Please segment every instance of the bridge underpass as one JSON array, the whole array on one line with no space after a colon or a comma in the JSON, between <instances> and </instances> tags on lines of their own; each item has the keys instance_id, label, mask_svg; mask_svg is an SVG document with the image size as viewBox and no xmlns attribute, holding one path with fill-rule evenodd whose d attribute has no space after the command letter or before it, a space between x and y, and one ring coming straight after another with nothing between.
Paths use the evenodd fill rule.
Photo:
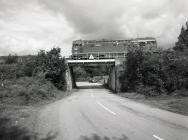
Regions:
<instances>
[{"instance_id":1,"label":"bridge underpass","mask_svg":"<svg viewBox=\"0 0 188 140\"><path fill-rule=\"evenodd\" d=\"M93 68L101 65L106 66L108 66L109 70L108 68L109 74L108 72L109 77L108 82L108 87L115 92L119 92L121 86L119 80L119 76L122 70L121 64L122 65L125 59L103 59L81 60L75 60L67 59L68 69L67 74L68 72L68 84L72 84L68 86L70 89L73 88L77 87L76 82L74 69L79 66L86 67L93 67Z\"/></svg>"}]
</instances>

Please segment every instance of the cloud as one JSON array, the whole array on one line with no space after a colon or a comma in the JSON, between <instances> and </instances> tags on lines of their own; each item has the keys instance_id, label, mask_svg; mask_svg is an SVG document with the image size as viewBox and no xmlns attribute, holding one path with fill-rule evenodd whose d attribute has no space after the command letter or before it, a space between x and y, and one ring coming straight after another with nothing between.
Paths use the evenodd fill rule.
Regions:
<instances>
[{"instance_id":1,"label":"cloud","mask_svg":"<svg viewBox=\"0 0 188 140\"><path fill-rule=\"evenodd\" d=\"M21 54L35 53L40 49L45 49L49 50L52 46L57 45L61 46L63 51L63 56L71 53L71 44L72 40L81 39L99 39L103 38L112 39L123 39L141 37L151 36L157 39L159 46L166 48L173 46L180 32L181 26L185 24L188 16L188 0L183 0L179 1L175 0L94 0L52 0L34 0L30 1L22 0L0 0L0 55L14 52Z\"/></svg>"},{"instance_id":2,"label":"cloud","mask_svg":"<svg viewBox=\"0 0 188 140\"><path fill-rule=\"evenodd\" d=\"M0 55L6 55L10 53L15 53L23 55L28 54L35 54L38 50L43 49L48 50L54 46L58 46L62 47L63 53L66 54L70 51L66 48L71 48L71 39L73 35L73 30L68 24L64 17L60 14L52 14L51 12L47 12L42 6L42 5L36 2L32 3L25 4L25 3L21 5L22 9L18 4L10 5L10 1L6 3L4 2L4 6L0 11L0 32ZM6 7L4 10L3 8Z\"/></svg>"},{"instance_id":3,"label":"cloud","mask_svg":"<svg viewBox=\"0 0 188 140\"><path fill-rule=\"evenodd\" d=\"M55 0L55 2L50 0L45 0L45 6L53 11L60 12L66 17L66 19L75 30L77 34L78 32L85 39L97 39L104 38L117 39L142 37L151 36L156 37L161 47L172 47L175 42L180 31L181 26L186 23L186 19L188 12L188 2L185 0L180 1L174 0L94 0L78 0L80 1L72 0Z\"/></svg>"}]
</instances>

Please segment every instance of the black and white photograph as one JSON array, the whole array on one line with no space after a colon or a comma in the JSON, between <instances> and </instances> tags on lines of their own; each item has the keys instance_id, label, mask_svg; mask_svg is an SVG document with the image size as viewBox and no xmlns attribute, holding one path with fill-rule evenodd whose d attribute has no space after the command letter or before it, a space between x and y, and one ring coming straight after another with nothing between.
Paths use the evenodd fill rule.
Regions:
<instances>
[{"instance_id":1,"label":"black and white photograph","mask_svg":"<svg viewBox=\"0 0 188 140\"><path fill-rule=\"evenodd\" d=\"M0 0L0 140L188 140L188 0Z\"/></svg>"}]
</instances>

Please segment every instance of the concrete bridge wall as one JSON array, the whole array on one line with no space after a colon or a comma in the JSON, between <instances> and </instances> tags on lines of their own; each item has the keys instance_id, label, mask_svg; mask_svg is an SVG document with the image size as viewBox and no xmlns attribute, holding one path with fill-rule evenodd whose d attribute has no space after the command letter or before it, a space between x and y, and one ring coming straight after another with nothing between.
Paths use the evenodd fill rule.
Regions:
<instances>
[{"instance_id":1,"label":"concrete bridge wall","mask_svg":"<svg viewBox=\"0 0 188 140\"><path fill-rule=\"evenodd\" d=\"M108 87L113 91L117 93L120 92L121 87L121 83L119 79L124 69L123 67L124 59L120 60L122 59L118 59L117 61L116 59L115 65L111 67L109 76Z\"/></svg>"},{"instance_id":2,"label":"concrete bridge wall","mask_svg":"<svg viewBox=\"0 0 188 140\"><path fill-rule=\"evenodd\" d=\"M108 86L111 90L116 91L116 73L115 66L114 66L112 67L111 67L109 76L108 85Z\"/></svg>"},{"instance_id":3,"label":"concrete bridge wall","mask_svg":"<svg viewBox=\"0 0 188 140\"><path fill-rule=\"evenodd\" d=\"M66 79L65 77L66 81L66 87L67 91L71 91L75 86L76 88L76 84L73 72L73 67L68 67L65 74Z\"/></svg>"},{"instance_id":4,"label":"concrete bridge wall","mask_svg":"<svg viewBox=\"0 0 188 140\"><path fill-rule=\"evenodd\" d=\"M109 77L108 86L111 90L117 93L120 92L121 86L120 80L119 79L121 71L120 73L120 67L118 66L113 66L115 67L111 67L110 73Z\"/></svg>"}]
</instances>

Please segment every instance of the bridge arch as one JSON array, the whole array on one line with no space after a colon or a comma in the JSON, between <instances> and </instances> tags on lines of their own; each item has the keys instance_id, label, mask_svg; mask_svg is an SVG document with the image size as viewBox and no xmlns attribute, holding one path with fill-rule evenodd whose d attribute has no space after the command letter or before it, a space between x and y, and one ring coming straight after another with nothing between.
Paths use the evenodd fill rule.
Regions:
<instances>
[{"instance_id":1,"label":"bridge arch","mask_svg":"<svg viewBox=\"0 0 188 140\"><path fill-rule=\"evenodd\" d=\"M75 76L73 71L74 67L79 66L97 66L102 64L103 65L108 65L110 69L109 77L108 82L108 86L111 90L115 92L119 92L121 86L119 81L120 71L124 70L121 67L125 60L126 59L101 59L95 60L97 59L87 60L79 60L67 59L66 61L68 65L68 68L69 78L66 78L69 80L68 84L72 84L72 88L76 88L76 81Z\"/></svg>"}]
</instances>

